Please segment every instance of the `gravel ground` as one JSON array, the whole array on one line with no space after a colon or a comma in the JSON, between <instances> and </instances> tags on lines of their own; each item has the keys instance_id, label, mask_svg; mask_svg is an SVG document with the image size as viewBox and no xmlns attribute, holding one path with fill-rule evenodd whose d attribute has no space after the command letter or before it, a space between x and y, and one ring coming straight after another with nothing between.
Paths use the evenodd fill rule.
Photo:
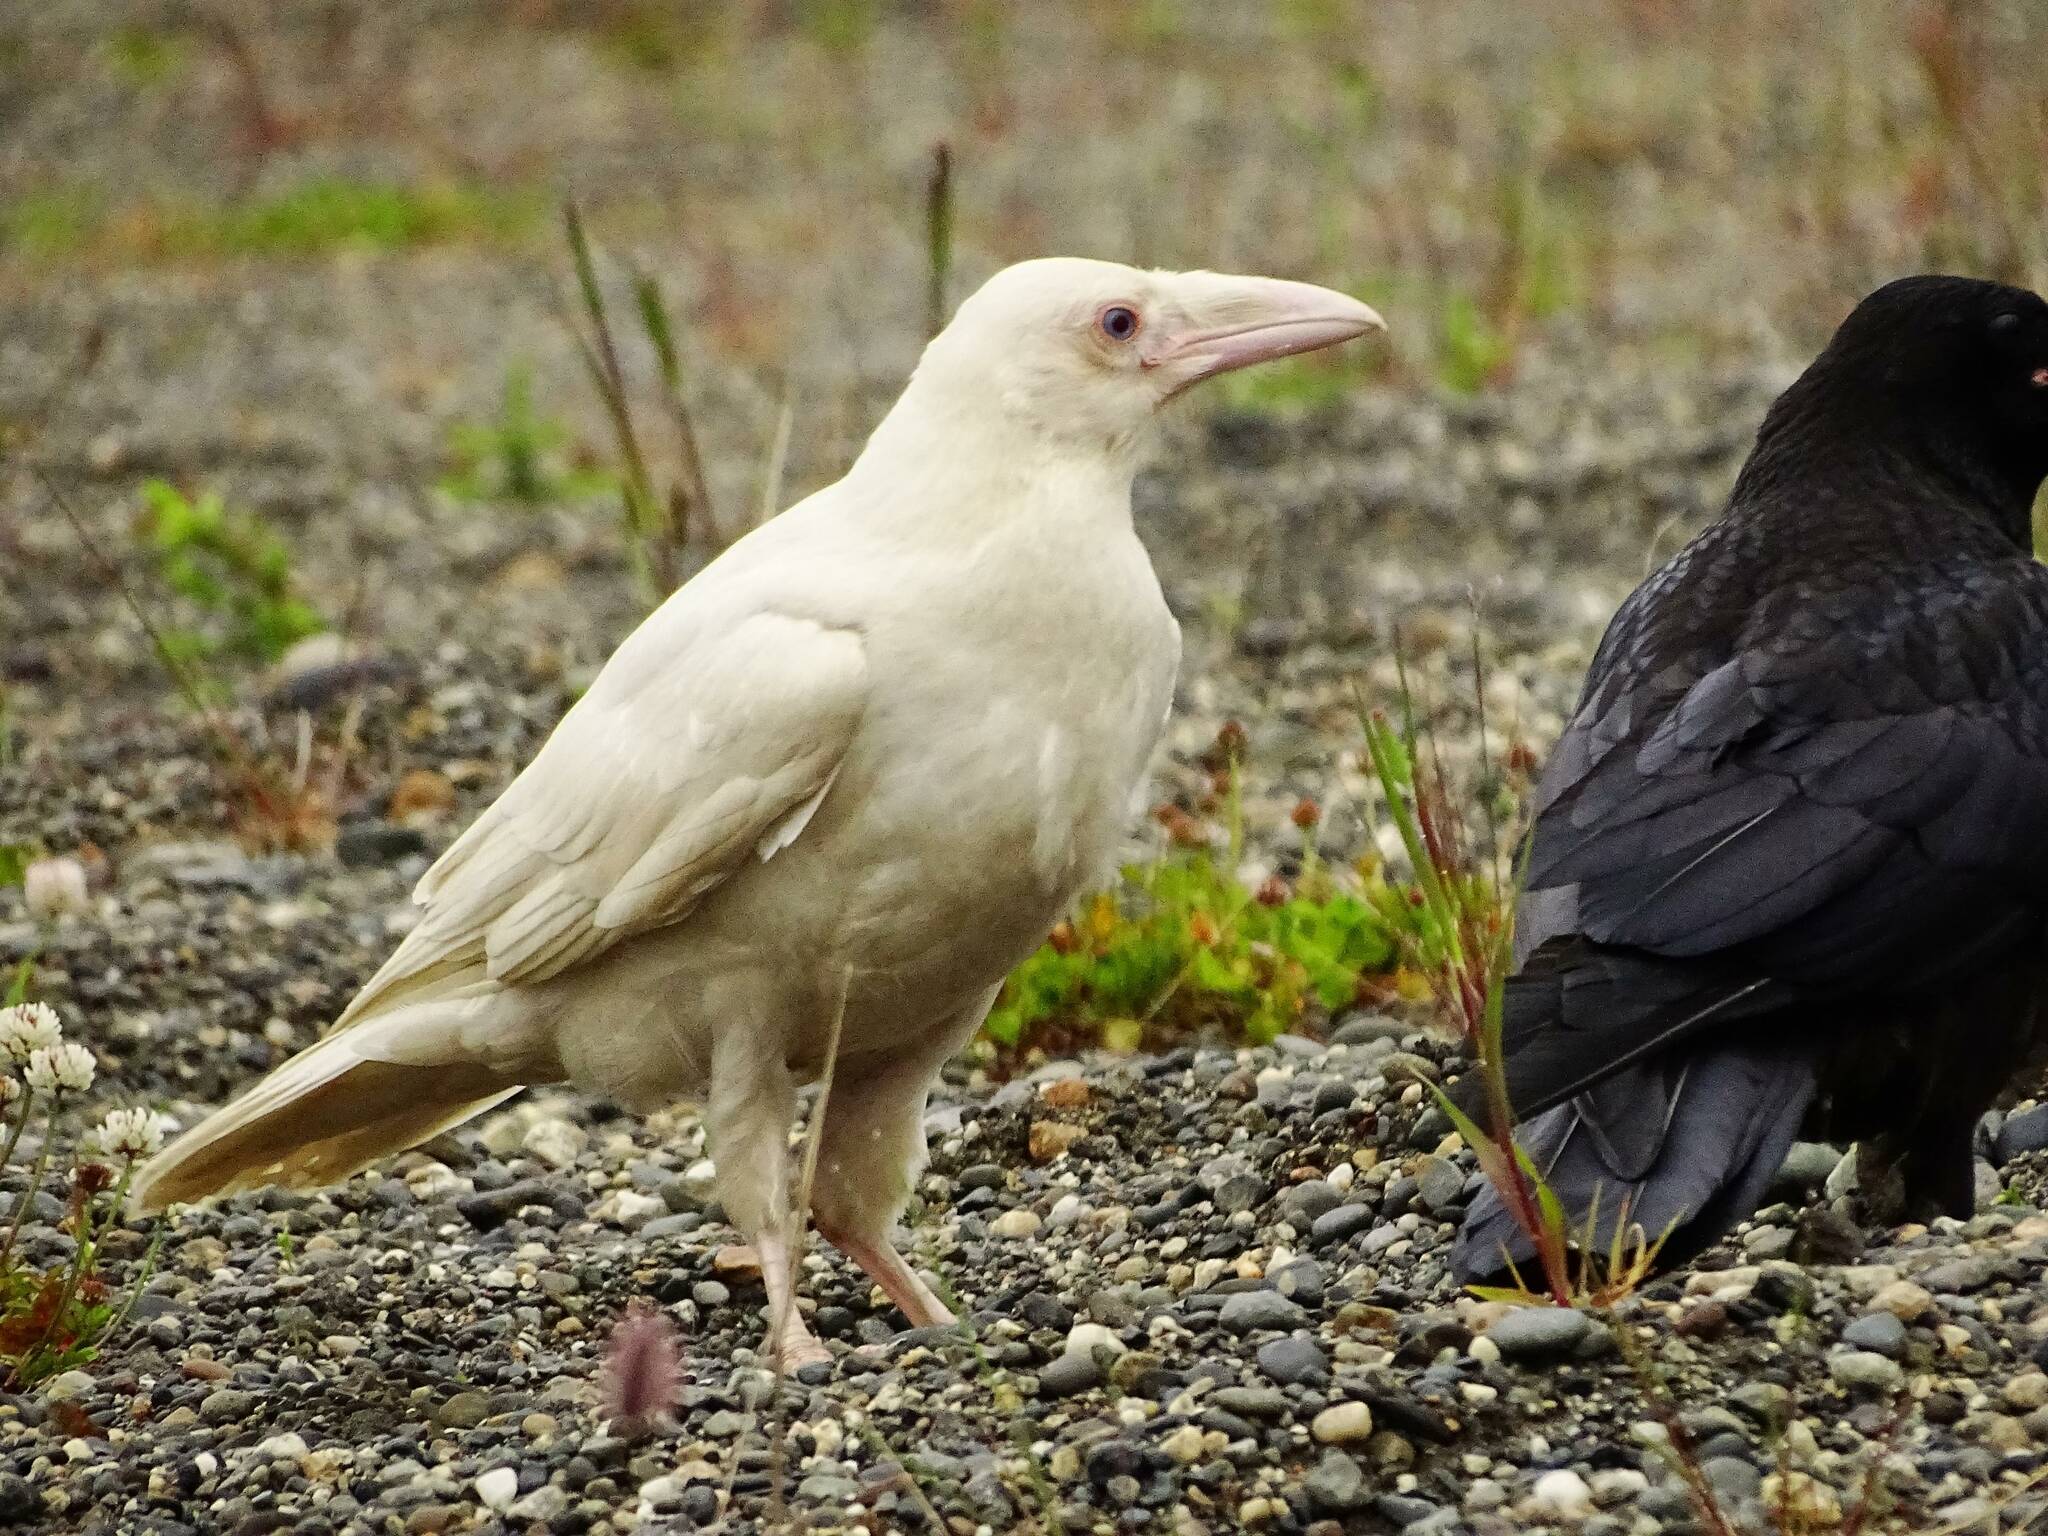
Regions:
<instances>
[{"instance_id":1,"label":"gravel ground","mask_svg":"<svg viewBox=\"0 0 2048 1536\"><path fill-rule=\"evenodd\" d=\"M1307 1531L1685 1530L1698 1520L1664 1456L1663 1392L1730 1517L1761 1530L1781 1505L1815 1528L1871 1508L1870 1528L1922 1529L2040 1512L2028 1481L2048 1450L2048 1356L2038 1298L2048 1257L2048 1109L1987 1126L1986 1209L1970 1223L1863 1234L1829 1213L1825 1149L1802 1149L1776 1206L1687 1273L1653 1285L1617 1317L1640 1345L1632 1362L1590 1318L1502 1314L1456 1292L1443 1263L1471 1175L1414 1080L1445 1068L1446 1049L1413 1018L1353 1017L1322 1043L1059 1063L1001 1086L962 1066L943 1091L913 1247L960 1299L975 1340L911 1334L836 1255L813 1255L807 1286L832 1369L778 1389L762 1368L759 1280L708 1198L699 1126L687 1111L644 1125L567 1098L524 1103L326 1195L248 1197L177 1217L129 1329L97 1366L0 1405L0 1519L79 1532L760 1529ZM1281 426L1223 414L1188 419L1144 492L1145 518L1193 635L1177 720L1157 767L1162 798L1194 786L1197 756L1226 718L1251 731L1251 861L1277 861L1296 838L1285 812L1303 792L1324 800L1332 856L1364 845L1352 688L1389 692L1397 623L1454 762L1476 751L1466 591L1482 591L1491 740L1549 741L1601 618L1665 510L1711 504L1771 378L1760 368L1746 389L1715 384L1661 427L1644 405L1516 391L1486 407L1370 396L1340 413ZM0 960L44 944L39 986L98 1052L106 1101L158 1102L186 1121L313 1038L402 930L412 878L537 743L630 603L580 614L586 640L451 605L437 641L380 635L367 667L304 673L237 717L251 741L356 741L337 780L334 852L254 854L225 836L221 777L194 722L153 696L125 615L101 593L53 579L40 594L74 616L62 630L10 629L21 747L0 777L1 839L100 848L108 863L95 910L40 933L11 894L0 897ZM675 1423L634 1442L610 1434L594 1403L600 1341L632 1298L655 1299L681 1330L684 1386ZM1234 615L1204 585L1246 508L1285 528L1309 540L1353 574L1339 601L1300 602L1300 581ZM1540 498L1524 560L1398 558L1372 530ZM1611 421L1612 466L1532 490L1562 411ZM514 587L529 614L574 611L576 586L624 585L611 557ZM114 1275L134 1274L146 1236L126 1231L109 1246ZM523 544L476 557L423 550L422 561L517 563ZM1368 511L1354 487L1397 477L1405 487ZM65 1240L32 1224L29 1256L56 1254Z\"/></svg>"},{"instance_id":2,"label":"gravel ground","mask_svg":"<svg viewBox=\"0 0 2048 1536\"><path fill-rule=\"evenodd\" d=\"M1653 1283L1606 1323L1579 1314L1508 1313L1460 1294L1444 1272L1472 1175L1418 1080L1456 1069L1422 1016L1335 1020L1328 1040L1038 1063L1006 1083L965 1063L949 1073L930 1123L934 1157L910 1235L970 1319L969 1338L900 1331L900 1319L830 1252L813 1253L806 1287L832 1366L778 1387L759 1356L761 1288L710 1197L700 1127L686 1110L644 1124L563 1096L526 1100L335 1191L243 1198L176 1217L129 1326L91 1370L0 1400L0 1526L75 1532L923 1530L1648 1535L1702 1524L1664 1449L1675 1434L1741 1529L2015 1529L2048 1505L2032 1488L2048 1454L2048 1106L1986 1120L1983 1205L1969 1223L1861 1231L1836 1208L1843 1178L1832 1150L1802 1146L1764 1212L1686 1272ZM16 424L148 608L180 623L128 533L141 481L164 474L264 512L291 548L306 594L348 617L349 652L283 675L238 678L240 739L265 764L318 787L334 846L258 851L234 830L250 803L177 703L125 605L19 459L0 461L0 844L99 850L92 909L42 929L0 891L0 962L40 954L37 986L100 1061L92 1112L117 1101L159 1104L186 1123L310 1041L390 949L423 865L502 787L639 612L610 516L600 509L477 506L435 489L452 426L490 417L509 369L531 363L540 405L579 438L603 440L554 314L546 242L319 259L133 263L98 254L38 267L0 252L0 426ZM1718 504L1763 409L1826 305L1797 308L1813 290L1811 237L1748 309L1729 262L1754 232L1626 253L1605 313L1534 335L1504 386L1475 399L1433 389L1410 365L1324 409L1275 417L1201 399L1140 482L1139 519L1190 639L1176 718L1156 765L1159 799L1190 796L1227 720L1252 742L1247 791L1252 872L1299 845L1286 813L1302 794L1328 808L1319 836L1333 859L1373 838L1355 706L1394 695L1397 647L1459 771L1514 741L1540 753L1568 708L1600 625L1630 585ZM905 124L842 185L788 162L803 149L786 121L678 145L653 89L616 92L565 27L478 31L473 6L438 5L414 38L358 17L349 68L400 81L397 122L348 140L326 117L357 76L279 67L271 83L316 124L256 177L360 162L389 175L451 143L498 171L539 157L609 207L608 237L676 273L692 311L724 316L693 387L722 503L754 495L785 376L802 424L789 458L792 494L830 479L893 391L917 335L905 229L875 230L887 262L827 226L858 226L932 126ZM188 102L116 92L103 75L61 69L115 25L157 25L177 7L61 4L0 31L0 198L59 163L128 194L163 186L227 196L246 167L235 147L235 74L212 53L190 66ZM1034 123L1075 105L1020 57L1002 153L982 144L974 227L1121 249L1119 202L1083 199L1097 221L1031 213L1053 165ZM684 1383L675 1420L641 1439L613 1435L596 1408L601 1342L637 1297L662 1307L681 1333ZM1287 138L1217 141L1237 87L1174 88L1202 173L1297 167ZM1281 208L1249 201L1218 232L1223 257L1315 273ZM1511 50L1486 36L1487 5L1465 4L1443 45L1444 77L1483 92ZM1135 110L1074 168L1099 194L1167 153ZM804 239L815 279L780 296L774 364L726 344ZM1404 155L1460 119L1396 69L1387 139ZM750 276L722 299L684 213L708 206ZM1673 178L1773 175L1779 150L1691 162L1670 148ZM115 1279L140 1272L147 1234L115 1232L106 1258ZM1685 314L1697 345L1646 342L1650 311ZM25 1253L61 1254L47 1196L34 1206ZM785 55L772 89L816 93L819 79ZM1399 51L1428 40L1425 7L1388 33ZM1000 240L962 250L962 282L999 260ZM760 227L727 227L747 199L776 205Z\"/></svg>"}]
</instances>

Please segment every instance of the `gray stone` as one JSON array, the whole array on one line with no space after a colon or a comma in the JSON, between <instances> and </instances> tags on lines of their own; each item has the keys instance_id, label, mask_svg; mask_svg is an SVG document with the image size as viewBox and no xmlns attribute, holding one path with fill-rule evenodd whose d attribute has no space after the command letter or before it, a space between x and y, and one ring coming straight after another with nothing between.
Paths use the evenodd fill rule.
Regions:
<instances>
[{"instance_id":1,"label":"gray stone","mask_svg":"<svg viewBox=\"0 0 2048 1536\"><path fill-rule=\"evenodd\" d=\"M1803 1198L1823 1188L1829 1176L1842 1160L1842 1153L1836 1148L1825 1143L1798 1141L1793 1144L1771 1186L1772 1193L1790 1197Z\"/></svg>"},{"instance_id":2,"label":"gray stone","mask_svg":"<svg viewBox=\"0 0 2048 1536\"><path fill-rule=\"evenodd\" d=\"M1408 1034L1413 1032L1413 1025L1390 1016L1378 1014L1353 1014L1345 1017L1332 1032L1331 1043L1336 1045L1357 1046L1382 1041L1395 1045Z\"/></svg>"},{"instance_id":3,"label":"gray stone","mask_svg":"<svg viewBox=\"0 0 2048 1536\"><path fill-rule=\"evenodd\" d=\"M1344 1202L1342 1194L1327 1182L1319 1179L1306 1181L1289 1189L1282 1200L1291 1220L1298 1226L1309 1226L1326 1214L1342 1206Z\"/></svg>"},{"instance_id":4,"label":"gray stone","mask_svg":"<svg viewBox=\"0 0 2048 1536\"><path fill-rule=\"evenodd\" d=\"M1438 1068L1426 1058L1410 1052L1396 1052L1379 1063L1379 1071L1389 1084L1404 1086L1409 1083L1434 1084L1440 1076Z\"/></svg>"},{"instance_id":5,"label":"gray stone","mask_svg":"<svg viewBox=\"0 0 2048 1536\"><path fill-rule=\"evenodd\" d=\"M1539 1306L1519 1308L1508 1313L1484 1333L1506 1359L1528 1363L1553 1360L1574 1355L1593 1333L1596 1325L1588 1315L1575 1309Z\"/></svg>"},{"instance_id":6,"label":"gray stone","mask_svg":"<svg viewBox=\"0 0 2048 1536\"><path fill-rule=\"evenodd\" d=\"M1308 1326L1309 1317L1300 1305L1274 1291L1263 1290L1234 1294L1226 1300L1219 1315L1224 1327L1240 1335L1263 1331L1287 1331Z\"/></svg>"},{"instance_id":7,"label":"gray stone","mask_svg":"<svg viewBox=\"0 0 2048 1536\"><path fill-rule=\"evenodd\" d=\"M1271 1271L1268 1276L1274 1287L1280 1294L1310 1307L1319 1305L1323 1299L1325 1283L1322 1267L1312 1259L1302 1258L1288 1262Z\"/></svg>"},{"instance_id":8,"label":"gray stone","mask_svg":"<svg viewBox=\"0 0 2048 1536\"><path fill-rule=\"evenodd\" d=\"M427 840L422 832L409 826L373 819L344 822L337 833L334 848L335 856L346 867L353 869L371 868L394 863L409 856L428 852Z\"/></svg>"},{"instance_id":9,"label":"gray stone","mask_svg":"<svg viewBox=\"0 0 2048 1536\"><path fill-rule=\"evenodd\" d=\"M1949 1261L1912 1277L1928 1291L1939 1294L1961 1294L1984 1288L1996 1278L1997 1266L1989 1259L1979 1254Z\"/></svg>"},{"instance_id":10,"label":"gray stone","mask_svg":"<svg viewBox=\"0 0 2048 1536\"><path fill-rule=\"evenodd\" d=\"M1788 1420L1791 1404L1790 1392L1785 1388L1770 1382L1752 1381L1743 1384L1730 1393L1729 1399L1735 1409L1760 1426L1773 1431L1781 1429Z\"/></svg>"},{"instance_id":11,"label":"gray stone","mask_svg":"<svg viewBox=\"0 0 2048 1536\"><path fill-rule=\"evenodd\" d=\"M257 1398L254 1392L222 1386L207 1394L200 1404L200 1417L210 1424L226 1425L238 1423L256 1408Z\"/></svg>"},{"instance_id":12,"label":"gray stone","mask_svg":"<svg viewBox=\"0 0 2048 1536\"><path fill-rule=\"evenodd\" d=\"M1064 1398L1099 1387L1104 1380L1103 1371L1089 1352L1073 1351L1055 1358L1040 1370L1038 1378L1038 1395L1047 1398Z\"/></svg>"},{"instance_id":13,"label":"gray stone","mask_svg":"<svg viewBox=\"0 0 2048 1536\"><path fill-rule=\"evenodd\" d=\"M1214 1391L1207 1400L1212 1406L1243 1419L1256 1420L1278 1419L1287 1411L1287 1399L1281 1392L1272 1388L1251 1386L1225 1386Z\"/></svg>"},{"instance_id":14,"label":"gray stone","mask_svg":"<svg viewBox=\"0 0 2048 1536\"><path fill-rule=\"evenodd\" d=\"M1895 1360L1903 1351L1907 1335L1906 1325L1890 1312L1873 1312L1858 1317L1850 1322L1842 1331L1842 1343L1854 1349L1871 1351Z\"/></svg>"},{"instance_id":15,"label":"gray stone","mask_svg":"<svg viewBox=\"0 0 2048 1536\"><path fill-rule=\"evenodd\" d=\"M1246 1172L1232 1175L1216 1188L1212 1197L1216 1210L1226 1215L1253 1209L1265 1195L1265 1182L1256 1175Z\"/></svg>"},{"instance_id":16,"label":"gray stone","mask_svg":"<svg viewBox=\"0 0 2048 1536\"><path fill-rule=\"evenodd\" d=\"M639 1236L644 1240L652 1241L688 1235L704 1225L705 1218L700 1212L678 1212L648 1220L638 1228Z\"/></svg>"},{"instance_id":17,"label":"gray stone","mask_svg":"<svg viewBox=\"0 0 2048 1536\"><path fill-rule=\"evenodd\" d=\"M1324 1245L1339 1242L1371 1226L1376 1218L1372 1207L1360 1204L1349 1204L1336 1207L1315 1218L1310 1230L1310 1241L1318 1245Z\"/></svg>"},{"instance_id":18,"label":"gray stone","mask_svg":"<svg viewBox=\"0 0 2048 1536\"><path fill-rule=\"evenodd\" d=\"M1321 1515L1338 1517L1365 1509L1371 1502L1362 1470L1351 1456L1340 1450L1332 1449L1326 1452L1306 1477L1304 1489L1312 1509Z\"/></svg>"},{"instance_id":19,"label":"gray stone","mask_svg":"<svg viewBox=\"0 0 2048 1536\"><path fill-rule=\"evenodd\" d=\"M1421 1202L1433 1214L1442 1215L1461 1202L1467 1177L1454 1163L1442 1157L1430 1157L1425 1160L1419 1176Z\"/></svg>"},{"instance_id":20,"label":"gray stone","mask_svg":"<svg viewBox=\"0 0 2048 1536\"><path fill-rule=\"evenodd\" d=\"M457 1429L471 1429L482 1423L489 1413L488 1401L484 1393L474 1391L464 1391L456 1394L443 1403L436 1416L439 1423L445 1427Z\"/></svg>"},{"instance_id":21,"label":"gray stone","mask_svg":"<svg viewBox=\"0 0 2048 1536\"><path fill-rule=\"evenodd\" d=\"M2048 1150L2048 1102L2006 1117L1993 1142L1996 1160L2001 1166L2027 1153Z\"/></svg>"},{"instance_id":22,"label":"gray stone","mask_svg":"<svg viewBox=\"0 0 2048 1536\"><path fill-rule=\"evenodd\" d=\"M1898 1364L1882 1355L1865 1350L1850 1349L1837 1352L1829 1357L1830 1376L1837 1384L1850 1389L1890 1393L1897 1391L1903 1380L1903 1372Z\"/></svg>"},{"instance_id":23,"label":"gray stone","mask_svg":"<svg viewBox=\"0 0 2048 1536\"><path fill-rule=\"evenodd\" d=\"M1734 1456L1722 1455L1709 1458L1702 1465L1702 1473L1722 1505L1735 1504L1758 1495L1761 1484L1761 1474L1749 1461Z\"/></svg>"},{"instance_id":24,"label":"gray stone","mask_svg":"<svg viewBox=\"0 0 2048 1536\"><path fill-rule=\"evenodd\" d=\"M1258 1367L1265 1375L1280 1385L1319 1385L1328 1381L1330 1373L1328 1359L1321 1347L1313 1338L1303 1335L1290 1335L1260 1345L1256 1355Z\"/></svg>"}]
</instances>

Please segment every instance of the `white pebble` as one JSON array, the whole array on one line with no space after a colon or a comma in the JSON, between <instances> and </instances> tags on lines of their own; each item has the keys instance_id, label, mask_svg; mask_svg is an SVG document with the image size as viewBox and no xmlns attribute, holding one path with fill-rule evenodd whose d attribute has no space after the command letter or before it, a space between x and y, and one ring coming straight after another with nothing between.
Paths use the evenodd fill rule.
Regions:
<instances>
[{"instance_id":1,"label":"white pebble","mask_svg":"<svg viewBox=\"0 0 2048 1536\"><path fill-rule=\"evenodd\" d=\"M1596 1511L1589 1487L1578 1473L1569 1469L1557 1469L1546 1473L1536 1480L1526 1505L1530 1512L1542 1516L1576 1522L1588 1518Z\"/></svg>"},{"instance_id":2,"label":"white pebble","mask_svg":"<svg viewBox=\"0 0 2048 1536\"><path fill-rule=\"evenodd\" d=\"M1027 1238L1037 1233L1041 1224L1036 1213L1027 1208L1020 1207L1003 1212L990 1222L990 1232L999 1237L1017 1239Z\"/></svg>"},{"instance_id":3,"label":"white pebble","mask_svg":"<svg viewBox=\"0 0 2048 1536\"><path fill-rule=\"evenodd\" d=\"M1327 1444L1346 1444L1362 1442L1372 1434L1372 1418L1369 1406L1365 1403L1346 1401L1328 1407L1317 1414L1311 1424L1311 1435L1317 1442Z\"/></svg>"},{"instance_id":4,"label":"white pebble","mask_svg":"<svg viewBox=\"0 0 2048 1536\"><path fill-rule=\"evenodd\" d=\"M498 1467L479 1475L475 1480L474 1486L478 1501L493 1512L502 1512L510 1508L518 1493L518 1473L512 1467Z\"/></svg>"},{"instance_id":5,"label":"white pebble","mask_svg":"<svg viewBox=\"0 0 2048 1536\"><path fill-rule=\"evenodd\" d=\"M1120 1356L1127 1352L1126 1346L1114 1331L1099 1323L1084 1321L1073 1324L1064 1347L1067 1353L1084 1353L1092 1355L1097 1348L1107 1348L1113 1355Z\"/></svg>"},{"instance_id":6,"label":"white pebble","mask_svg":"<svg viewBox=\"0 0 2048 1536\"><path fill-rule=\"evenodd\" d=\"M558 1169L573 1166L588 1143L587 1132L565 1119L549 1118L535 1122L527 1131L522 1140L523 1149L541 1162Z\"/></svg>"}]
</instances>

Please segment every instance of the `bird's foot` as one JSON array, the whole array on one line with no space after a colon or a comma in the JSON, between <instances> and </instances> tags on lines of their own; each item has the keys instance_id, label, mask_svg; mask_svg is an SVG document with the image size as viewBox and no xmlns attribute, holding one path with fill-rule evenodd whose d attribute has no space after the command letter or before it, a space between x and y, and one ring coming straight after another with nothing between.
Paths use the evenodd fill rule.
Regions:
<instances>
[{"instance_id":1,"label":"bird's foot","mask_svg":"<svg viewBox=\"0 0 2048 1536\"><path fill-rule=\"evenodd\" d=\"M830 1363L833 1358L824 1345L800 1326L792 1332L786 1329L779 1339L772 1332L766 1346L779 1375L792 1376L807 1366Z\"/></svg>"},{"instance_id":2,"label":"bird's foot","mask_svg":"<svg viewBox=\"0 0 2048 1536\"><path fill-rule=\"evenodd\" d=\"M756 1240L769 1302L769 1328L764 1347L781 1375L793 1375L804 1366L831 1361L829 1353L807 1328L796 1300L790 1249L786 1239L778 1232L763 1232Z\"/></svg>"},{"instance_id":3,"label":"bird's foot","mask_svg":"<svg viewBox=\"0 0 2048 1536\"><path fill-rule=\"evenodd\" d=\"M828 1228L824 1235L867 1274L903 1313L914 1329L951 1328L958 1322L954 1314L900 1254L886 1236L870 1237Z\"/></svg>"}]
</instances>

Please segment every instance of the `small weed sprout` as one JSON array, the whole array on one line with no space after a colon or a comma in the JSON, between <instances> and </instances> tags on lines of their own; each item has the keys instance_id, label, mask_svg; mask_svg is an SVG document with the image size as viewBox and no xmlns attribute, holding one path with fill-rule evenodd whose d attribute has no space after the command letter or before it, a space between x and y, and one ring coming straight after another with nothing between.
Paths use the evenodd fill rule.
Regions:
<instances>
[{"instance_id":1,"label":"small weed sprout","mask_svg":"<svg viewBox=\"0 0 2048 1536\"><path fill-rule=\"evenodd\" d=\"M443 493L462 502L508 502L530 507L589 500L618 491L613 477L592 466L572 442L570 431L559 422L541 415L534 406L531 368L523 363L507 370L497 419L485 424L459 424L450 431L448 449L451 468L438 484Z\"/></svg>"},{"instance_id":2,"label":"small weed sprout","mask_svg":"<svg viewBox=\"0 0 2048 1536\"><path fill-rule=\"evenodd\" d=\"M1522 1304L1607 1307L1629 1295L1650 1274L1665 1235L1651 1238L1629 1220L1625 1202L1604 1248L1596 1241L1600 1203L1575 1217L1569 1214L1516 1139L1501 1041L1506 981L1513 966L1513 909L1522 878L1503 879L1500 852L1510 844L1494 806L1486 807L1493 855L1481 869L1465 848L1463 825L1446 779L1432 730L1417 730L1414 696L1402 669L1400 726L1379 710L1364 714L1364 751L1416 879L1409 893L1417 921L1399 931L1406 956L1472 1054L1484 1098L1484 1128L1439 1088L1431 1090L1537 1255L1543 1289L1534 1290L1509 1263L1510 1286L1474 1288L1484 1298ZM1473 676L1483 731L1485 674L1475 643ZM1519 806L1510 806L1508 823L1519 821Z\"/></svg>"},{"instance_id":3,"label":"small weed sprout","mask_svg":"<svg viewBox=\"0 0 2048 1536\"><path fill-rule=\"evenodd\" d=\"M948 294L952 267L955 224L951 147L943 140L934 146L926 190L927 282L927 334L935 337L944 326L949 312Z\"/></svg>"},{"instance_id":4,"label":"small weed sprout","mask_svg":"<svg viewBox=\"0 0 2048 1536\"><path fill-rule=\"evenodd\" d=\"M207 491L194 500L164 480L152 479L143 486L145 508L141 532L164 582L200 614L205 628L166 631L163 638L180 661L189 662L224 653L262 664L274 664L293 644L328 627L320 613L298 594L289 547L257 514L230 510L218 495Z\"/></svg>"},{"instance_id":5,"label":"small weed sprout","mask_svg":"<svg viewBox=\"0 0 2048 1536\"><path fill-rule=\"evenodd\" d=\"M715 551L729 542L712 507L695 425L689 408L677 331L659 284L652 275L634 268L630 277L636 315L655 359L674 440L676 470L665 491L657 487L634 410L609 312L597 274L595 256L579 209L573 201L564 204L563 223L583 315L582 323L567 314L563 315L610 422L619 456L613 482L618 486L627 546L650 606L663 600L681 579L684 557L693 538Z\"/></svg>"},{"instance_id":6,"label":"small weed sprout","mask_svg":"<svg viewBox=\"0 0 2048 1536\"><path fill-rule=\"evenodd\" d=\"M93 1086L96 1062L87 1047L64 1039L59 1015L41 1002L19 1002L0 1010L0 1115L6 1116L0 1166L10 1166L32 1121L42 1119L42 1138L32 1168L13 1203L0 1244L0 1357L11 1389L21 1389L94 1360L101 1343L119 1328L150 1270L155 1252L155 1237L124 1298L116 1295L98 1273L98 1260L109 1231L119 1221L135 1166L160 1148L169 1123L151 1109L115 1109L74 1145L64 1183L69 1194L60 1223L72 1240L71 1251L48 1267L25 1260L20 1246L29 1211L48 1180L54 1162L60 1114L67 1104Z\"/></svg>"}]
</instances>

